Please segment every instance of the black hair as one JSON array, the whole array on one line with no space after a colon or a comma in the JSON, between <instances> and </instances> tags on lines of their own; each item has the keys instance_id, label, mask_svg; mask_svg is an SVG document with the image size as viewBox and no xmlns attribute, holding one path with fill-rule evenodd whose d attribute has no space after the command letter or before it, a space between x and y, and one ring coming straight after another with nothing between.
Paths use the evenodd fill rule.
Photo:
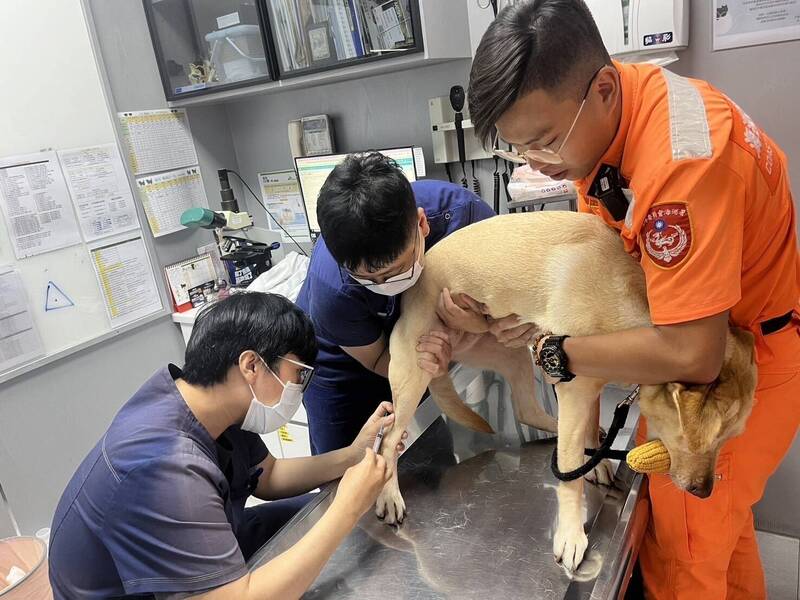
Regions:
<instances>
[{"instance_id":1,"label":"black hair","mask_svg":"<svg viewBox=\"0 0 800 600\"><path fill-rule=\"evenodd\" d=\"M291 353L297 355L301 362L311 365L317 356L317 344L312 323L308 316L285 297L275 294L256 292L243 292L234 294L203 309L196 318L187 346L182 377L187 383L205 387L224 382L231 367L237 365L241 354L248 350L256 351L274 371L279 357Z\"/></svg>"},{"instance_id":2,"label":"black hair","mask_svg":"<svg viewBox=\"0 0 800 600\"><path fill-rule=\"evenodd\" d=\"M592 74L604 64L612 63L590 11L582 0L525 0L502 10L486 31L476 51L471 70L468 97L471 119L478 137L485 145L489 139L496 122L521 96L538 89L562 94L569 86L576 95L583 92Z\"/></svg>"},{"instance_id":3,"label":"black hair","mask_svg":"<svg viewBox=\"0 0 800 600\"><path fill-rule=\"evenodd\" d=\"M339 264L352 271L362 266L371 271L383 268L400 256L413 238L417 209L414 193L409 182L395 161L377 152L350 155L330 173L319 194L317 205L317 216L322 236L331 254Z\"/></svg>"}]
</instances>

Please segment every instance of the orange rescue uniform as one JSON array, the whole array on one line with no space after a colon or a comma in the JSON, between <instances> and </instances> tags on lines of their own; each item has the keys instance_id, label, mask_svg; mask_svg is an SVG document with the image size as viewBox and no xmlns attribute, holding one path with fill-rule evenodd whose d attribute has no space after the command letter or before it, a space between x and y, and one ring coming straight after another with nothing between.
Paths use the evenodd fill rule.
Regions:
<instances>
[{"instance_id":1,"label":"orange rescue uniform","mask_svg":"<svg viewBox=\"0 0 800 600\"><path fill-rule=\"evenodd\" d=\"M752 507L761 497L766 483L790 447L800 420L800 254L797 247L795 210L789 185L786 156L733 101L704 81L688 79L651 65L614 63L621 79L622 117L616 137L593 173L577 183L582 211L596 213L619 232L627 251L639 259L645 274L652 322L660 326L696 320L730 310L730 322L755 333L759 381L754 408L743 435L728 441L721 451L713 494L704 500L678 490L665 475L650 475L651 518L639 555L648 599L754 599L767 597L753 524ZM602 165L619 168L628 202L627 214L616 221L604 204L588 193ZM791 319L778 331L764 336L761 323L792 313ZM639 442L645 439L646 424L640 428Z\"/></svg>"}]
</instances>

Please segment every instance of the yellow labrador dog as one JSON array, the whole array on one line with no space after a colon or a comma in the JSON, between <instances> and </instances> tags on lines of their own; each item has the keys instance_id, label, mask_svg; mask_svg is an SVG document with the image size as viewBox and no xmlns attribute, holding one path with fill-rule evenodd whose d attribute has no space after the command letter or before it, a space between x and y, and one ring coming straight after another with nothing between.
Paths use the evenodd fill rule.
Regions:
<instances>
[{"instance_id":1,"label":"yellow labrador dog","mask_svg":"<svg viewBox=\"0 0 800 600\"><path fill-rule=\"evenodd\" d=\"M486 306L490 315L519 314L523 322L536 323L542 330L575 336L591 335L650 325L643 272L637 262L624 251L620 237L594 215L554 211L500 216L471 225L448 236L426 254L425 269L418 283L402 296L403 312L391 335L389 376L396 416L394 428L385 435L382 452L388 461L397 460L394 451L426 388L448 417L474 430L492 432L490 425L461 402L448 375L434 379L417 365L416 345L419 337L442 325L436 314L437 299L444 288L467 294ZM582 376L557 386L559 405L558 421L547 415L535 398L533 368L528 348L509 349L497 342L487 329L484 319L477 324L453 343L453 359L468 365L496 371L510 384L515 416L521 423L558 434L557 462L562 473L574 470L584 462L584 447L598 447L599 394L606 381ZM571 571L581 562L588 543L582 520L583 483L580 479L558 485L559 512L554 541L554 555ZM390 524L402 523L406 508L398 486L396 472L379 497L375 512ZM657 423L665 432L665 445L691 451L678 430L680 418L671 429L668 417ZM601 462L586 478L602 484L610 484L613 476L608 461ZM677 410L664 386L648 386L655 389L642 393L654 405L659 398ZM715 457L726 431L718 429L702 449ZM698 476L673 477L680 485ZM734 415L739 418L748 405Z\"/></svg>"}]
</instances>

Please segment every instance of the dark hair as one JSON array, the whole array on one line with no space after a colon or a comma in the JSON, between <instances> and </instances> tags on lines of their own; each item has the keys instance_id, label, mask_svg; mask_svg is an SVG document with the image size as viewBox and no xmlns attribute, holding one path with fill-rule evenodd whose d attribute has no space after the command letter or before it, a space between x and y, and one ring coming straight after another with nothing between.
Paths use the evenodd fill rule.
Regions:
<instances>
[{"instance_id":1,"label":"dark hair","mask_svg":"<svg viewBox=\"0 0 800 600\"><path fill-rule=\"evenodd\" d=\"M241 354L248 349L257 352L274 371L279 356L294 353L303 362L310 365L316 359L317 347L313 326L308 316L285 297L275 294L256 292L237 293L212 304L201 311L196 319L187 346L182 377L188 383L205 387L224 382L231 367L237 365Z\"/></svg>"},{"instance_id":2,"label":"dark hair","mask_svg":"<svg viewBox=\"0 0 800 600\"><path fill-rule=\"evenodd\" d=\"M339 264L353 271L363 264L368 270L376 270L384 267L396 259L407 247L414 233L413 225L417 214L416 202L411 185L395 161L377 152L360 155L350 155L330 173L319 194L317 205L317 216L322 236L331 254Z\"/></svg>"},{"instance_id":3,"label":"dark hair","mask_svg":"<svg viewBox=\"0 0 800 600\"><path fill-rule=\"evenodd\" d=\"M468 97L471 119L479 139L486 144L497 121L521 96L538 89L560 93L567 92L567 83L578 96L593 73L604 64L612 63L590 11L582 0L527 0L504 8L489 26L476 51L471 70Z\"/></svg>"}]
</instances>

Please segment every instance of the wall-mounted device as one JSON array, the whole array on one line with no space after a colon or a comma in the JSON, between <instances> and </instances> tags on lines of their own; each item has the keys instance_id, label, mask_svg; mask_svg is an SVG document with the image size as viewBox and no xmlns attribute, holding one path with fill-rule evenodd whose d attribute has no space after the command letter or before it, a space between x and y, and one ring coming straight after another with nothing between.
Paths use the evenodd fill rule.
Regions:
<instances>
[{"instance_id":1,"label":"wall-mounted device","mask_svg":"<svg viewBox=\"0 0 800 600\"><path fill-rule=\"evenodd\" d=\"M585 0L594 18L609 53L616 56L632 53L659 52L687 48L689 39L689 0Z\"/></svg>"},{"instance_id":2,"label":"wall-mounted device","mask_svg":"<svg viewBox=\"0 0 800 600\"><path fill-rule=\"evenodd\" d=\"M295 162L299 185L305 206L310 230L313 236L318 235L320 231L316 211L318 195L328 176L332 170L346 158L347 154L335 154L333 155L297 158ZM417 178L413 147L405 147L377 151L391 158L399 165L408 180L414 182Z\"/></svg>"},{"instance_id":3,"label":"wall-mounted device","mask_svg":"<svg viewBox=\"0 0 800 600\"><path fill-rule=\"evenodd\" d=\"M288 133L292 158L333 154L335 150L332 121L329 116L324 114L304 117L290 121L288 125Z\"/></svg>"},{"instance_id":4,"label":"wall-mounted device","mask_svg":"<svg viewBox=\"0 0 800 600\"><path fill-rule=\"evenodd\" d=\"M434 162L438 164L461 162L462 160L459 141L457 119L457 112L451 102L452 90L450 95L433 98L429 99L429 112L433 144ZM469 107L465 100L460 110L461 116L460 129L463 134L463 160L467 161L487 159L493 156L485 150L475 136L472 123L469 117ZM455 100L458 100L457 93Z\"/></svg>"},{"instance_id":5,"label":"wall-mounted device","mask_svg":"<svg viewBox=\"0 0 800 600\"><path fill-rule=\"evenodd\" d=\"M463 115L462 111L464 107L466 96L462 86L457 85L450 88L449 99L451 107L454 112L454 122L458 153L458 159L461 167L462 175L461 183L463 187L468 188L465 164L466 160L465 151L465 145L463 123Z\"/></svg>"}]
</instances>

